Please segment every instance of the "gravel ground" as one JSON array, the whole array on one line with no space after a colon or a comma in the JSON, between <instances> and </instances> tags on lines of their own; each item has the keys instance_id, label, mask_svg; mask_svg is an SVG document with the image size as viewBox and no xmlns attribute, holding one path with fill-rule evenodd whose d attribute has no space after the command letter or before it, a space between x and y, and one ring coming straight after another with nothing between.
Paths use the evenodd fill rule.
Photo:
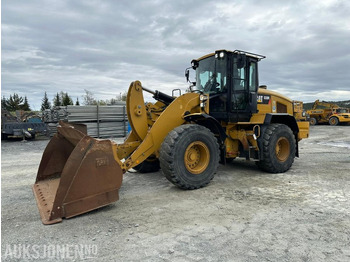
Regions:
<instances>
[{"instance_id":1,"label":"gravel ground","mask_svg":"<svg viewBox=\"0 0 350 262\"><path fill-rule=\"evenodd\" d=\"M316 126L311 128L310 138L300 142L300 156L289 171L283 174L272 174L261 172L252 161L237 160L225 166L220 165L216 176L210 185L202 189L193 191L183 191L170 184L160 172L147 174L125 173L119 201L108 206L54 225L44 226L41 222L31 187L34 181L42 153L48 142L46 139L29 142L14 141L1 143L1 164L2 168L1 181L1 209L2 261L75 261L86 260L95 261L350 261L350 126Z\"/></svg>"}]
</instances>

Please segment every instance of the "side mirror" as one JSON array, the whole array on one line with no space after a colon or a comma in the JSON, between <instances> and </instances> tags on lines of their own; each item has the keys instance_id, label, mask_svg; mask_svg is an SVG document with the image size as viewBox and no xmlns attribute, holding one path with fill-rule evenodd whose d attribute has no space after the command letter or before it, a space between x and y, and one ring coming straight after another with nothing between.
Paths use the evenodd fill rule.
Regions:
<instances>
[{"instance_id":1,"label":"side mirror","mask_svg":"<svg viewBox=\"0 0 350 262\"><path fill-rule=\"evenodd\" d=\"M189 80L189 69L188 67L185 71L185 75L186 79L187 82L191 82Z\"/></svg>"}]
</instances>

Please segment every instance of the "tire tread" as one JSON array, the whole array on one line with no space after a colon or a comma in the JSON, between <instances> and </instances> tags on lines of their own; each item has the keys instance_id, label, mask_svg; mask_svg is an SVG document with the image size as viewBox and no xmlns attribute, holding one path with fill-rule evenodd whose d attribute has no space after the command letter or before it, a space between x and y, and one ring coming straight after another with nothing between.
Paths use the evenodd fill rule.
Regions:
<instances>
[{"instance_id":1,"label":"tire tread","mask_svg":"<svg viewBox=\"0 0 350 262\"><path fill-rule=\"evenodd\" d=\"M183 182L176 173L174 166L175 164L173 160L176 153L175 147L179 142L180 138L181 138L189 132L204 132L212 136L215 140L216 153L219 155L219 146L214 135L212 134L210 130L205 127L199 125L193 124L187 124L178 127L171 131L162 143L160 151L160 164L162 171L167 179L172 183L180 188L184 189L189 190L197 189L205 186L212 180L219 164L219 160L215 162L214 170L215 170L214 174L211 176L210 180L203 183L199 185L190 185Z\"/></svg>"},{"instance_id":2,"label":"tire tread","mask_svg":"<svg viewBox=\"0 0 350 262\"><path fill-rule=\"evenodd\" d=\"M261 147L262 155L262 160L257 162L258 167L262 170L271 173L281 173L287 171L290 167L294 161L294 156L291 161L290 165L282 169L278 168L274 165L273 160L271 157L271 153L270 149L271 145L271 140L276 131L281 129L285 129L286 132L292 132L289 127L283 124L270 124L265 131L262 136L262 149ZM291 145L289 146L293 146L292 151L295 155L295 139L293 134L293 140Z\"/></svg>"}]
</instances>

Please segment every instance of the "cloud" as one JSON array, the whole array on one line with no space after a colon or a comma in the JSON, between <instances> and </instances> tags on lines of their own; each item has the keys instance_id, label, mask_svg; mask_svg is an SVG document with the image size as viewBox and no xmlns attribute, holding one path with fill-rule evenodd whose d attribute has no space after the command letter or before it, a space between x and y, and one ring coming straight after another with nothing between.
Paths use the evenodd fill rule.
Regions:
<instances>
[{"instance_id":1,"label":"cloud","mask_svg":"<svg viewBox=\"0 0 350 262\"><path fill-rule=\"evenodd\" d=\"M349 2L338 0L318 1L314 0L300 1L230 1L226 0L212 1L187 0L175 1L156 0L152 1L45 1L41 0L23 1L7 1L2 3L2 95L8 96L14 92L23 96L27 95L30 104L39 109L45 90L51 99L57 92L64 91L73 97L81 97L86 89L94 93L96 99L106 99L114 97L127 90L130 82L137 79L150 88L170 93L173 88L187 88L184 76L184 70L192 59L219 49L239 49L266 55L267 59L260 62L260 82L268 85L268 89L273 89L289 96L294 99L304 99L308 102L319 99L321 94L328 100L349 99L350 82L347 71L350 66L350 55L348 44L350 37Z\"/></svg>"}]
</instances>

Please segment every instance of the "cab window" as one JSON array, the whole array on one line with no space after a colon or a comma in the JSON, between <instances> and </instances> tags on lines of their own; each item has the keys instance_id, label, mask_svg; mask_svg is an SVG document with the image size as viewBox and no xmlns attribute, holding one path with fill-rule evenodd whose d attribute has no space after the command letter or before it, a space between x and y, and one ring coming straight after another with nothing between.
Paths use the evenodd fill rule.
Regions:
<instances>
[{"instance_id":1,"label":"cab window","mask_svg":"<svg viewBox=\"0 0 350 262\"><path fill-rule=\"evenodd\" d=\"M249 91L252 92L256 92L257 84L257 66L256 62L250 62L249 71Z\"/></svg>"}]
</instances>

